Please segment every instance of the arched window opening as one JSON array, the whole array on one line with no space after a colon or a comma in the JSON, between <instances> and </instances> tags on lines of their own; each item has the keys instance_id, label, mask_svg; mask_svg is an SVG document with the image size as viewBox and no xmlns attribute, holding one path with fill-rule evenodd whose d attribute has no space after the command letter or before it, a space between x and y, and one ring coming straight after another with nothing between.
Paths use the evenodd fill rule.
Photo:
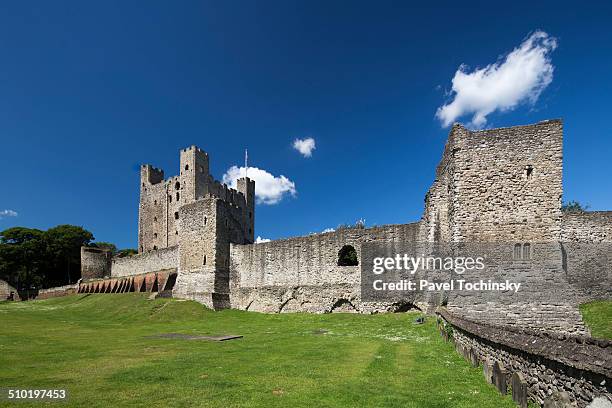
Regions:
<instances>
[{"instance_id":1,"label":"arched window opening","mask_svg":"<svg viewBox=\"0 0 612 408\"><path fill-rule=\"evenodd\" d=\"M204 254L203 261L203 265L206 265L207 260L207 256L205 255Z\"/></svg>"},{"instance_id":2,"label":"arched window opening","mask_svg":"<svg viewBox=\"0 0 612 408\"><path fill-rule=\"evenodd\" d=\"M175 189L178 190L180 189L180 182L177 181L175 184Z\"/></svg>"},{"instance_id":3,"label":"arched window opening","mask_svg":"<svg viewBox=\"0 0 612 408\"><path fill-rule=\"evenodd\" d=\"M157 246L155 244L153 247L153 250L157 250Z\"/></svg>"},{"instance_id":4,"label":"arched window opening","mask_svg":"<svg viewBox=\"0 0 612 408\"><path fill-rule=\"evenodd\" d=\"M524 245L523 243L522 254L522 258L523 260L527 260L531 259L531 247L529 243L525 243Z\"/></svg>"},{"instance_id":5,"label":"arched window opening","mask_svg":"<svg viewBox=\"0 0 612 408\"><path fill-rule=\"evenodd\" d=\"M530 260L531 258L531 244L529 243L518 243L514 245L513 255L513 259L516 260Z\"/></svg>"},{"instance_id":6,"label":"arched window opening","mask_svg":"<svg viewBox=\"0 0 612 408\"><path fill-rule=\"evenodd\" d=\"M207 223L207 218L205 215L204 220L204 225L208 224Z\"/></svg>"},{"instance_id":7,"label":"arched window opening","mask_svg":"<svg viewBox=\"0 0 612 408\"><path fill-rule=\"evenodd\" d=\"M172 203L170 202L172 202L172 197L170 194L168 197L168 202Z\"/></svg>"},{"instance_id":8,"label":"arched window opening","mask_svg":"<svg viewBox=\"0 0 612 408\"><path fill-rule=\"evenodd\" d=\"M525 168L525 175L527 180L531 179L533 174L533 166L529 165L528 164Z\"/></svg>"},{"instance_id":9,"label":"arched window opening","mask_svg":"<svg viewBox=\"0 0 612 408\"><path fill-rule=\"evenodd\" d=\"M176 201L178 202L180 198L180 194L178 191L176 194Z\"/></svg>"},{"instance_id":10,"label":"arched window opening","mask_svg":"<svg viewBox=\"0 0 612 408\"><path fill-rule=\"evenodd\" d=\"M158 234L156 233L154 233L154 238L157 238L158 236Z\"/></svg>"},{"instance_id":11,"label":"arched window opening","mask_svg":"<svg viewBox=\"0 0 612 408\"><path fill-rule=\"evenodd\" d=\"M359 264L356 249L351 245L344 245L338 253L338 266L358 266Z\"/></svg>"},{"instance_id":12,"label":"arched window opening","mask_svg":"<svg viewBox=\"0 0 612 408\"><path fill-rule=\"evenodd\" d=\"M175 220L178 220L179 218L179 213L177 212L175 212L174 215Z\"/></svg>"},{"instance_id":13,"label":"arched window opening","mask_svg":"<svg viewBox=\"0 0 612 408\"><path fill-rule=\"evenodd\" d=\"M513 258L515 260L520 260L522 256L521 249L521 244L518 243L514 245Z\"/></svg>"},{"instance_id":14,"label":"arched window opening","mask_svg":"<svg viewBox=\"0 0 612 408\"><path fill-rule=\"evenodd\" d=\"M189 170L189 166L187 163L185 166L185 170Z\"/></svg>"}]
</instances>

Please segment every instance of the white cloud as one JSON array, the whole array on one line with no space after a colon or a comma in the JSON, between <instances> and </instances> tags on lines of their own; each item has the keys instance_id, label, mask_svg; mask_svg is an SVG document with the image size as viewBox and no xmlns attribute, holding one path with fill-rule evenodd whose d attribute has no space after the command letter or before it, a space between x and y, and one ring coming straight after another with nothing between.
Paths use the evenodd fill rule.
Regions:
<instances>
[{"instance_id":1,"label":"white cloud","mask_svg":"<svg viewBox=\"0 0 612 408\"><path fill-rule=\"evenodd\" d=\"M248 167L248 177L255 181L255 192L257 204L276 204L282 200L287 194L294 196L296 193L295 183L290 180L286 177L282 175L276 177L265 170L254 167ZM236 188L238 178L244 177L246 173L245 167L232 166L222 177L223 182L227 184L232 188Z\"/></svg>"},{"instance_id":2,"label":"white cloud","mask_svg":"<svg viewBox=\"0 0 612 408\"><path fill-rule=\"evenodd\" d=\"M323 230L322 233L326 233L335 232L335 229L333 228L327 228Z\"/></svg>"},{"instance_id":3,"label":"white cloud","mask_svg":"<svg viewBox=\"0 0 612 408\"><path fill-rule=\"evenodd\" d=\"M9 209L5 209L5 210L0 211L0 219L7 217L17 217L18 215L19 214L15 211Z\"/></svg>"},{"instance_id":4,"label":"white cloud","mask_svg":"<svg viewBox=\"0 0 612 408\"><path fill-rule=\"evenodd\" d=\"M446 128L462 115L473 114L470 125L477 128L482 128L486 123L488 115L495 111L510 111L523 102L534 104L541 93L552 81L554 68L551 61L550 54L557 46L557 40L542 31L536 31L502 59L481 69L476 69L470 73L466 65L461 65L452 79L452 101L438 108L436 116Z\"/></svg>"},{"instance_id":5,"label":"white cloud","mask_svg":"<svg viewBox=\"0 0 612 408\"><path fill-rule=\"evenodd\" d=\"M257 236L256 241L255 239L255 244L257 244L269 242L271 241L270 239L259 237L261 236Z\"/></svg>"},{"instance_id":6,"label":"white cloud","mask_svg":"<svg viewBox=\"0 0 612 408\"><path fill-rule=\"evenodd\" d=\"M305 157L312 157L312 152L316 147L315 140L311 137L304 139L295 139L293 143L293 148L299 152Z\"/></svg>"}]
</instances>

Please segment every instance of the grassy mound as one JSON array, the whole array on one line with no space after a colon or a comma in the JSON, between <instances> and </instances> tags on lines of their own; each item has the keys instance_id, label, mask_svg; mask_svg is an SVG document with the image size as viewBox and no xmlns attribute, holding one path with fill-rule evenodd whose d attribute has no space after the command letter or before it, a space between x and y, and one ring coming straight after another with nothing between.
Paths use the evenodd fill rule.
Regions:
<instances>
[{"instance_id":1,"label":"grassy mound","mask_svg":"<svg viewBox=\"0 0 612 408\"><path fill-rule=\"evenodd\" d=\"M610 339L612 340L612 300L606 300L604 301L595 301L580 305L580 309L584 321L591 331L591 335L597 338Z\"/></svg>"},{"instance_id":2,"label":"grassy mound","mask_svg":"<svg viewBox=\"0 0 612 408\"><path fill-rule=\"evenodd\" d=\"M19 302L0 305L0 317L3 329L0 333L0 383L8 387L67 388L70 402L61 406L84 407L129 406L138 407L243 407L300 406L350 407L361 406L395 407L513 407L512 399L500 395L484 381L481 370L472 367L456 354L451 344L443 342L435 330L434 319L428 319L425 325L414 325L415 313L371 315L333 314L320 315L306 314L270 315L232 310L213 312L194 302L167 299L147 300L146 295L136 294L93 295L87 294L32 302ZM213 342L155 337L165 333L204 335L240 334L245 338L223 342Z\"/></svg>"}]
</instances>

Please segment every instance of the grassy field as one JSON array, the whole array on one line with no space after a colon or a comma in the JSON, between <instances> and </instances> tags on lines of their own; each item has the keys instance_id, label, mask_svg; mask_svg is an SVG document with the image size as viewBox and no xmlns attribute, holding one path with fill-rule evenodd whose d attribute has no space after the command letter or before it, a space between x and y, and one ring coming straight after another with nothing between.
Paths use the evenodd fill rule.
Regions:
<instances>
[{"instance_id":1,"label":"grassy field","mask_svg":"<svg viewBox=\"0 0 612 408\"><path fill-rule=\"evenodd\" d=\"M605 301L596 301L580 305L580 308L584 322L590 328L592 337L607 339L612 339L612 301L609 300Z\"/></svg>"},{"instance_id":2,"label":"grassy field","mask_svg":"<svg viewBox=\"0 0 612 408\"><path fill-rule=\"evenodd\" d=\"M237 311L212 312L194 302L165 299L149 300L142 294L78 295L41 301L0 304L0 387L67 388L70 394L69 403L55 406L89 407L127 406L140 407L493 407L515 407L510 398L500 396L495 389L484 381L481 369L471 367L456 354L451 344L443 342L436 332L434 319L430 317L424 325L414 325L415 313L372 315L332 314L321 315L303 314L269 315ZM206 335L239 334L245 338L223 342L215 342L149 337L164 333L180 333ZM38 404L18 403L12 406L42 406Z\"/></svg>"}]
</instances>

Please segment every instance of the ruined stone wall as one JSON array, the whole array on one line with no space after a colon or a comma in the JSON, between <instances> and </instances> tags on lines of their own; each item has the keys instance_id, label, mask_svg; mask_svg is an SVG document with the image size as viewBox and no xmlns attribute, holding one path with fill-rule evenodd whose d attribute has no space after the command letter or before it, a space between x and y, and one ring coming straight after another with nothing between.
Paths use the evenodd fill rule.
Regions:
<instances>
[{"instance_id":1,"label":"ruined stone wall","mask_svg":"<svg viewBox=\"0 0 612 408\"><path fill-rule=\"evenodd\" d=\"M542 333L519 328L496 327L467 320L442 310L441 315L447 324L452 326L451 337L460 353L470 360L474 366L482 364L485 377L489 382L497 382L491 376L495 362L503 369L501 373L494 373L504 383L502 389L507 389L513 373L520 373L526 383L528 400L541 404L555 392L567 392L572 400L579 407L584 407L596 397L601 396L612 400L612 385L609 380L612 376L612 355L609 351L612 342L605 340L596 340L589 337ZM445 333L451 332L446 328Z\"/></svg>"},{"instance_id":2,"label":"ruined stone wall","mask_svg":"<svg viewBox=\"0 0 612 408\"><path fill-rule=\"evenodd\" d=\"M120 258L116 257L112 260L111 273L111 277L121 277L141 274L165 270L177 270L179 262L178 257L179 251L177 246L165 248Z\"/></svg>"},{"instance_id":3,"label":"ruined stone wall","mask_svg":"<svg viewBox=\"0 0 612 408\"><path fill-rule=\"evenodd\" d=\"M562 232L563 270L569 282L580 291L581 303L593 300L612 298L612 212L582 212L580 213L567 213L563 215Z\"/></svg>"},{"instance_id":4,"label":"ruined stone wall","mask_svg":"<svg viewBox=\"0 0 612 408\"><path fill-rule=\"evenodd\" d=\"M558 241L549 243L531 243L530 259L514 259L513 252L514 245L505 243L475 244L462 252L471 256L484 256L485 269L467 271L460 276L453 276L448 279L461 279L471 282L487 281L500 282L508 281L522 284L518 292L511 291L454 291L447 294L449 311L470 319L495 325L528 327L533 329L586 334L587 330L584 324L578 307L583 298L579 289L568 280L568 276L563 267L563 247Z\"/></svg>"},{"instance_id":5,"label":"ruined stone wall","mask_svg":"<svg viewBox=\"0 0 612 408\"><path fill-rule=\"evenodd\" d=\"M327 312L336 310L351 311L365 311L368 305L362 305L360 298L360 266L338 266L338 253L344 245L352 245L357 253L358 260L361 261L361 243L366 241L413 242L417 241L420 233L420 223L394 225L364 229L341 229L334 232L248 245L232 245L230 270L231 282L231 306L238 309L271 312L303 311L314 312Z\"/></svg>"},{"instance_id":6,"label":"ruined stone wall","mask_svg":"<svg viewBox=\"0 0 612 408\"><path fill-rule=\"evenodd\" d=\"M478 131L468 131L457 124L451 132L453 170L452 175L453 182L450 186L453 206L448 210L452 241L479 242L558 242L561 232L562 161L562 144L563 132L561 120L550 120L531 125Z\"/></svg>"},{"instance_id":7,"label":"ruined stone wall","mask_svg":"<svg viewBox=\"0 0 612 408\"><path fill-rule=\"evenodd\" d=\"M70 295L77 293L78 288L78 284L71 284L62 286L39 290L38 294L36 297L37 300L41 300L46 299Z\"/></svg>"},{"instance_id":8,"label":"ruined stone wall","mask_svg":"<svg viewBox=\"0 0 612 408\"><path fill-rule=\"evenodd\" d=\"M580 242L591 243L612 242L612 211L598 211L588 212L564 213L562 219L562 227L561 242Z\"/></svg>"},{"instance_id":9,"label":"ruined stone wall","mask_svg":"<svg viewBox=\"0 0 612 408\"><path fill-rule=\"evenodd\" d=\"M110 276L111 272L111 262L112 256L111 252L107 249L92 247L81 247L81 278L84 279L100 278L106 276Z\"/></svg>"},{"instance_id":10,"label":"ruined stone wall","mask_svg":"<svg viewBox=\"0 0 612 408\"><path fill-rule=\"evenodd\" d=\"M436 169L436 173L435 180L425 196L425 206L422 218L423 227L421 241L426 242L452 242L456 241L457 232L454 220L455 205L457 194L455 175L455 162L454 158L456 151L455 142L456 136L468 131L462 127L456 124L450 133L440 162Z\"/></svg>"},{"instance_id":11,"label":"ruined stone wall","mask_svg":"<svg viewBox=\"0 0 612 408\"><path fill-rule=\"evenodd\" d=\"M12 286L7 282L3 280L0 280L0 301L3 301L9 299L11 295L12 292L13 296L13 300L19 300L20 298L17 289Z\"/></svg>"},{"instance_id":12,"label":"ruined stone wall","mask_svg":"<svg viewBox=\"0 0 612 408\"><path fill-rule=\"evenodd\" d=\"M488 257L494 261L486 270L467 278L473 281L478 279L509 280L523 283L520 293L476 292L458 292L443 294L448 300L448 307L473 318L497 324L515 324L574 332L585 332L577 305L581 298L575 286L568 281L563 261L563 249L558 243L561 237L562 157L563 130L561 120L550 120L531 125L479 131L471 131L458 124L453 126L441 161L436 172L436 179L427 194L423 219L425 240L433 243L464 242L470 244L495 242L508 245L508 249L496 248ZM529 244L534 258L530 264L514 261L511 256L515 244Z\"/></svg>"}]
</instances>

